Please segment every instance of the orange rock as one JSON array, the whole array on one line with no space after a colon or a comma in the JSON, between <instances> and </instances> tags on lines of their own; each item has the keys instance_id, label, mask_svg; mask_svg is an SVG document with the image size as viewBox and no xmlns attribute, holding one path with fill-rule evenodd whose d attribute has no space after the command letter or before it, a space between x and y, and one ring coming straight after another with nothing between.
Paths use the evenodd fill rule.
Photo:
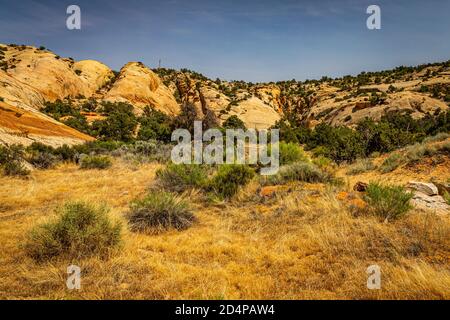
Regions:
<instances>
[{"instance_id":1,"label":"orange rock","mask_svg":"<svg viewBox=\"0 0 450 320\"><path fill-rule=\"evenodd\" d=\"M342 192L339 192L336 196L337 199L341 201L347 200L349 197L349 193L344 191L340 191Z\"/></svg>"},{"instance_id":2,"label":"orange rock","mask_svg":"<svg viewBox=\"0 0 450 320\"><path fill-rule=\"evenodd\" d=\"M279 188L276 186L265 186L267 187L262 187L259 194L262 197L270 197L274 196L277 191Z\"/></svg>"},{"instance_id":3,"label":"orange rock","mask_svg":"<svg viewBox=\"0 0 450 320\"><path fill-rule=\"evenodd\" d=\"M351 209L362 210L367 208L367 203L363 200L359 198L356 198L349 201L349 206Z\"/></svg>"}]
</instances>

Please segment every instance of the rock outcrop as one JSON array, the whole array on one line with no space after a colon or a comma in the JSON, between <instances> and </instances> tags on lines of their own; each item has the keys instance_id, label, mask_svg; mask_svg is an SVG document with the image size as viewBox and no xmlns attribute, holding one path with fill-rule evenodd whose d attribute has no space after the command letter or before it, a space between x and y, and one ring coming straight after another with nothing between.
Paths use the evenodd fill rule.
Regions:
<instances>
[{"instance_id":1,"label":"rock outcrop","mask_svg":"<svg viewBox=\"0 0 450 320\"><path fill-rule=\"evenodd\" d=\"M415 181L411 181L405 186L409 189L417 191L427 195L428 196L434 196L439 194L438 188L432 183L419 182Z\"/></svg>"},{"instance_id":2,"label":"rock outcrop","mask_svg":"<svg viewBox=\"0 0 450 320\"><path fill-rule=\"evenodd\" d=\"M110 68L103 64L97 61L93 60L82 60L74 63L72 67L75 72L79 75L80 79L84 82L87 87L89 92L87 96L92 96L96 92L107 84L114 78L114 74Z\"/></svg>"},{"instance_id":3,"label":"rock outcrop","mask_svg":"<svg viewBox=\"0 0 450 320\"><path fill-rule=\"evenodd\" d=\"M280 114L278 113L271 107L256 97L251 98L243 101L238 104L239 105L233 107L229 112L229 116L234 115L240 118L245 124L247 128L260 129L266 129L273 125L277 121L281 118Z\"/></svg>"},{"instance_id":4,"label":"rock outcrop","mask_svg":"<svg viewBox=\"0 0 450 320\"><path fill-rule=\"evenodd\" d=\"M442 214L446 214L450 213L450 206L448 205L443 197L439 195L439 191L437 187L432 183L428 183L412 181L407 184L406 187L414 192L413 197L411 201L414 206L419 209L426 210L432 210L438 213Z\"/></svg>"},{"instance_id":5,"label":"rock outcrop","mask_svg":"<svg viewBox=\"0 0 450 320\"><path fill-rule=\"evenodd\" d=\"M68 97L89 96L89 89L85 82L82 81L72 68L73 60L67 59L63 59L46 50L42 50L27 46L9 46L7 52L6 50L4 60L8 66L6 73L15 79L35 89L48 101L61 100Z\"/></svg>"},{"instance_id":6,"label":"rock outcrop","mask_svg":"<svg viewBox=\"0 0 450 320\"><path fill-rule=\"evenodd\" d=\"M28 145L34 142L40 142L55 147L65 144L72 145L94 140L95 139L63 124L35 110L25 110L21 108L15 107L0 101L0 144L19 144Z\"/></svg>"},{"instance_id":7,"label":"rock outcrop","mask_svg":"<svg viewBox=\"0 0 450 320\"><path fill-rule=\"evenodd\" d=\"M104 97L104 100L114 102L127 102L137 107L143 108L148 105L153 107L169 115L175 115L180 112L180 108L171 92L162 82L156 74L140 62L130 62L122 68L118 77L111 88Z\"/></svg>"}]
</instances>

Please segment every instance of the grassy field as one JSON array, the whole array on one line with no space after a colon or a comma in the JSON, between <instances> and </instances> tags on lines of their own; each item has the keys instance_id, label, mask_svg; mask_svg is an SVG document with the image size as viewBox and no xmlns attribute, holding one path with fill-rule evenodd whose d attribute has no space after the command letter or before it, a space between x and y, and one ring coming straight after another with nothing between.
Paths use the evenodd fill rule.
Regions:
<instances>
[{"instance_id":1,"label":"grassy field","mask_svg":"<svg viewBox=\"0 0 450 320\"><path fill-rule=\"evenodd\" d=\"M413 210L403 218L386 223L375 217L366 215L355 216L339 198L340 191L349 191L355 182L373 180L399 183L414 179L428 179L432 176L449 178L448 161L435 166L425 166L382 175L378 172L370 172L345 178L345 185L341 187L319 184L293 183L281 188L274 197L259 196L259 185L255 180L229 202L208 200L200 191L192 191L183 195L189 201L199 221L185 231L172 230L156 234L135 233L128 230L124 215L129 209L130 201L145 194L154 183L156 170L162 166L156 164L132 165L118 158L108 170L80 170L75 164L63 164L54 169L43 171L34 171L29 179L0 177L0 299L272 299L450 299L450 216ZM22 246L28 231L37 223L47 220L58 206L70 200L82 200L94 203L103 203L110 207L112 219L122 221L124 228L122 247L107 258L90 257L77 260L58 258L46 262L38 263L27 256ZM72 263L82 268L81 290L68 290L66 286L66 269ZM367 290L367 267L374 264L380 265L382 274L382 286L380 290ZM347 168L340 168L337 173L343 177Z\"/></svg>"}]
</instances>

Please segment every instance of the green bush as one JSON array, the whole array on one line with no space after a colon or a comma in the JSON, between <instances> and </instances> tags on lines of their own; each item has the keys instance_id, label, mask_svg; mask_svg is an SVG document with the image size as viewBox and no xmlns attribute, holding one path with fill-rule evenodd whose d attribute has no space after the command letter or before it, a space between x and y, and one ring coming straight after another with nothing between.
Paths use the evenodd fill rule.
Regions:
<instances>
[{"instance_id":1,"label":"green bush","mask_svg":"<svg viewBox=\"0 0 450 320\"><path fill-rule=\"evenodd\" d=\"M311 183L321 183L332 182L333 178L330 174L321 170L315 165L311 163L303 162L298 162L290 165L284 166L280 168L277 174L271 176L265 177L265 184L279 185L294 181L301 181Z\"/></svg>"},{"instance_id":2,"label":"green bush","mask_svg":"<svg viewBox=\"0 0 450 320\"><path fill-rule=\"evenodd\" d=\"M112 162L110 158L107 156L86 156L81 158L80 164L80 168L83 169L106 169L112 166Z\"/></svg>"},{"instance_id":3,"label":"green bush","mask_svg":"<svg viewBox=\"0 0 450 320\"><path fill-rule=\"evenodd\" d=\"M400 186L383 186L377 183L370 183L367 189L366 197L365 197L370 209L371 213L384 219L389 220L398 218L403 215L412 208L410 204L413 194L404 190L404 188Z\"/></svg>"},{"instance_id":4,"label":"green bush","mask_svg":"<svg viewBox=\"0 0 450 320\"><path fill-rule=\"evenodd\" d=\"M255 173L253 169L245 165L233 164L231 165L225 164L220 166L217 172L209 182L208 185L208 189L211 190L218 195L224 198L230 198L238 192L239 188L248 184L253 177Z\"/></svg>"},{"instance_id":5,"label":"green bush","mask_svg":"<svg viewBox=\"0 0 450 320\"><path fill-rule=\"evenodd\" d=\"M281 142L280 141L279 146L280 165L290 164L294 162L301 161L309 161L308 157L306 155L303 150L298 144L292 143Z\"/></svg>"},{"instance_id":6,"label":"green bush","mask_svg":"<svg viewBox=\"0 0 450 320\"><path fill-rule=\"evenodd\" d=\"M347 171L347 174L351 175L355 175L363 173L377 169L376 168L371 159L358 159L355 163L350 166Z\"/></svg>"},{"instance_id":7,"label":"green bush","mask_svg":"<svg viewBox=\"0 0 450 320\"><path fill-rule=\"evenodd\" d=\"M190 189L197 188L201 189L201 188L205 187L207 180L208 176L206 167L201 165L193 164L176 164L170 163L163 169L159 169L156 173L156 175L163 187L166 189L177 192L181 192Z\"/></svg>"},{"instance_id":8,"label":"green bush","mask_svg":"<svg viewBox=\"0 0 450 320\"><path fill-rule=\"evenodd\" d=\"M127 215L131 230L136 231L148 231L152 229L163 230L173 228L180 230L190 227L196 220L196 218L189 208L187 202L178 197L166 192L149 193L145 198L132 202L130 206L130 211Z\"/></svg>"},{"instance_id":9,"label":"green bush","mask_svg":"<svg viewBox=\"0 0 450 320\"><path fill-rule=\"evenodd\" d=\"M81 202L72 202L63 206L59 211L58 217L51 221L34 227L28 234L24 247L28 255L38 261L44 261L62 255L71 258L80 258L97 254L103 255L109 252L120 244L121 240L121 224L111 222L107 215L108 211L105 207L95 207L89 204Z\"/></svg>"}]
</instances>

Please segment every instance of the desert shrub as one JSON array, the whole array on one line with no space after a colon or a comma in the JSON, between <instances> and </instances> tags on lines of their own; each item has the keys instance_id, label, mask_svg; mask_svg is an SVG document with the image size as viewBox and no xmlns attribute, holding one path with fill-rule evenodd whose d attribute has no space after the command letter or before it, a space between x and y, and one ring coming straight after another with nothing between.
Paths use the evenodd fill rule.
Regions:
<instances>
[{"instance_id":1,"label":"desert shrub","mask_svg":"<svg viewBox=\"0 0 450 320\"><path fill-rule=\"evenodd\" d=\"M53 152L54 154L55 155L64 161L74 161L75 157L76 157L77 151L73 148L65 144L61 146L56 148Z\"/></svg>"},{"instance_id":2,"label":"desert shrub","mask_svg":"<svg viewBox=\"0 0 450 320\"><path fill-rule=\"evenodd\" d=\"M248 184L255 174L253 169L246 165L234 164L225 164L220 166L217 172L208 183L208 189L212 191L218 195L224 198L230 198L238 192L239 188Z\"/></svg>"},{"instance_id":3,"label":"desert shrub","mask_svg":"<svg viewBox=\"0 0 450 320\"><path fill-rule=\"evenodd\" d=\"M428 137L423 140L423 143L427 143L438 142L443 141L449 138L450 138L450 134L445 132L441 132L441 133L436 134L438 135Z\"/></svg>"},{"instance_id":4,"label":"desert shrub","mask_svg":"<svg viewBox=\"0 0 450 320\"><path fill-rule=\"evenodd\" d=\"M61 100L57 100L54 102L46 102L42 111L43 112L49 115L58 120L62 117L65 116L76 116L78 113L71 103L66 103L61 101Z\"/></svg>"},{"instance_id":5,"label":"desert shrub","mask_svg":"<svg viewBox=\"0 0 450 320\"><path fill-rule=\"evenodd\" d=\"M177 192L181 192L189 189L198 188L202 188L206 185L207 177L207 170L205 166L194 164L176 164L170 163L163 169L157 170L156 175L163 187L169 190Z\"/></svg>"},{"instance_id":6,"label":"desert shrub","mask_svg":"<svg viewBox=\"0 0 450 320\"><path fill-rule=\"evenodd\" d=\"M330 159L326 157L322 156L315 157L312 161L313 164L322 169L330 166L333 164L333 161Z\"/></svg>"},{"instance_id":7,"label":"desert shrub","mask_svg":"<svg viewBox=\"0 0 450 320\"><path fill-rule=\"evenodd\" d=\"M170 159L171 155L172 146L160 142L155 140L151 141L137 141L134 143L132 152L135 154L144 156L150 159L150 160L154 160L162 162L166 162Z\"/></svg>"},{"instance_id":8,"label":"desert shrub","mask_svg":"<svg viewBox=\"0 0 450 320\"><path fill-rule=\"evenodd\" d=\"M26 176L30 174L30 172L23 164L25 153L25 151L23 147L19 145L3 146L0 145L0 169L2 169L4 175L9 176L17 176L21 177Z\"/></svg>"},{"instance_id":9,"label":"desert shrub","mask_svg":"<svg viewBox=\"0 0 450 320\"><path fill-rule=\"evenodd\" d=\"M178 230L182 230L191 226L196 220L196 218L190 209L188 203L181 198L166 192L149 193L145 198L132 202L130 206L130 211L127 215L130 227L133 231L147 231L151 229L155 229L157 230L174 228Z\"/></svg>"},{"instance_id":10,"label":"desert shrub","mask_svg":"<svg viewBox=\"0 0 450 320\"><path fill-rule=\"evenodd\" d=\"M291 163L299 161L309 161L308 157L306 155L303 150L298 144L293 143L279 142L279 147L280 165L290 164Z\"/></svg>"},{"instance_id":11,"label":"desert shrub","mask_svg":"<svg viewBox=\"0 0 450 320\"><path fill-rule=\"evenodd\" d=\"M13 176L24 177L29 175L30 171L19 161L11 161L2 165L3 173L4 175L9 176Z\"/></svg>"},{"instance_id":12,"label":"desert shrub","mask_svg":"<svg viewBox=\"0 0 450 320\"><path fill-rule=\"evenodd\" d=\"M33 152L28 158L29 163L31 163L35 168L40 169L48 169L52 168L56 165L59 160L56 156L51 153L45 152Z\"/></svg>"},{"instance_id":13,"label":"desert shrub","mask_svg":"<svg viewBox=\"0 0 450 320\"><path fill-rule=\"evenodd\" d=\"M359 159L349 167L347 171L347 174L351 175L355 175L370 171L376 169L376 167L373 163L371 159Z\"/></svg>"},{"instance_id":14,"label":"desert shrub","mask_svg":"<svg viewBox=\"0 0 450 320\"><path fill-rule=\"evenodd\" d=\"M403 161L403 157L399 154L398 153L394 153L390 155L383 161L383 162L379 168L382 173L386 173L394 171L397 168L401 165Z\"/></svg>"},{"instance_id":15,"label":"desert shrub","mask_svg":"<svg viewBox=\"0 0 450 320\"><path fill-rule=\"evenodd\" d=\"M89 135L93 134L93 133L85 115L77 114L72 116L71 116L62 122L66 125L75 129L81 132L85 133Z\"/></svg>"},{"instance_id":16,"label":"desert shrub","mask_svg":"<svg viewBox=\"0 0 450 320\"><path fill-rule=\"evenodd\" d=\"M426 155L431 155L435 153L435 148L421 144L415 144L411 146L410 146L405 149L405 158L409 161L407 162L412 162L417 161L421 159Z\"/></svg>"},{"instance_id":17,"label":"desert shrub","mask_svg":"<svg viewBox=\"0 0 450 320\"><path fill-rule=\"evenodd\" d=\"M311 163L303 162L298 162L289 165L283 166L279 169L278 173L274 175L266 177L264 181L267 184L271 184L276 185L283 184L294 181L300 181L312 183L319 182L331 182L333 178L330 174L325 172L321 170L315 165Z\"/></svg>"},{"instance_id":18,"label":"desert shrub","mask_svg":"<svg viewBox=\"0 0 450 320\"><path fill-rule=\"evenodd\" d=\"M95 141L91 141L80 145L76 145L71 148L77 153L80 154L108 154L115 150L119 149L120 148L126 144L122 141L112 141L114 140L106 141L101 141L97 140Z\"/></svg>"},{"instance_id":19,"label":"desert shrub","mask_svg":"<svg viewBox=\"0 0 450 320\"><path fill-rule=\"evenodd\" d=\"M112 163L111 159L107 156L86 156L81 159L80 164L80 168L83 169L106 169L110 167L111 167Z\"/></svg>"},{"instance_id":20,"label":"desert shrub","mask_svg":"<svg viewBox=\"0 0 450 320\"><path fill-rule=\"evenodd\" d=\"M410 201L412 198L413 194L404 190L404 188L400 186L383 186L377 183L370 183L367 189L366 197L365 197L370 209L370 212L375 215L386 220L397 219L411 209Z\"/></svg>"},{"instance_id":21,"label":"desert shrub","mask_svg":"<svg viewBox=\"0 0 450 320\"><path fill-rule=\"evenodd\" d=\"M0 145L0 165L2 165L12 161L20 161L24 158L25 152L24 148L20 145L16 145L6 146Z\"/></svg>"},{"instance_id":22,"label":"desert shrub","mask_svg":"<svg viewBox=\"0 0 450 320\"><path fill-rule=\"evenodd\" d=\"M107 217L108 210L104 207L95 207L89 204L81 202L70 202L59 209L58 215L54 220L38 225L31 230L24 245L25 250L29 256L36 260L41 261L47 260L57 256L63 255L72 258L79 258L98 254L102 255L117 247L121 241L121 225L118 223L114 223Z\"/></svg>"}]
</instances>

